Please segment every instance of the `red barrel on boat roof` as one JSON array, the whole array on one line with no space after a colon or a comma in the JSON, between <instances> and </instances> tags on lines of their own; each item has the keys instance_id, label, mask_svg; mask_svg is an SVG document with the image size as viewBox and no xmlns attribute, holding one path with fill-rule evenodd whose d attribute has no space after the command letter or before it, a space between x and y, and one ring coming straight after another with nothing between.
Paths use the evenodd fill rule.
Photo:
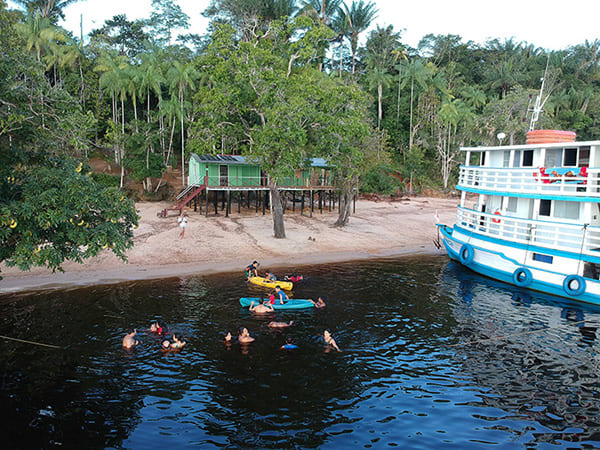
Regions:
<instances>
[{"instance_id":1,"label":"red barrel on boat roof","mask_svg":"<svg viewBox=\"0 0 600 450\"><path fill-rule=\"evenodd\" d=\"M571 131L555 130L535 130L527 132L527 137L526 144L560 143L574 142L576 139L576 133Z\"/></svg>"}]
</instances>

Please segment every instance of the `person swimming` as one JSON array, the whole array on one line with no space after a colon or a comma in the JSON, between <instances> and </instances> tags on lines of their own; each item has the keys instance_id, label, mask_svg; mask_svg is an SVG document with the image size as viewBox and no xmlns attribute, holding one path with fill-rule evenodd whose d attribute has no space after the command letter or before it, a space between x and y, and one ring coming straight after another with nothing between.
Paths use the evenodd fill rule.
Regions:
<instances>
[{"instance_id":1,"label":"person swimming","mask_svg":"<svg viewBox=\"0 0 600 450\"><path fill-rule=\"evenodd\" d=\"M166 333L166 329L157 321L153 323L152 323L150 327L150 332L155 333L156 333L159 335Z\"/></svg>"},{"instance_id":2,"label":"person swimming","mask_svg":"<svg viewBox=\"0 0 600 450\"><path fill-rule=\"evenodd\" d=\"M249 307L249 311L258 314L262 314L275 311L274 310L272 304L268 303L268 299L261 299L262 303L255 305L254 301L252 301Z\"/></svg>"},{"instance_id":3,"label":"person swimming","mask_svg":"<svg viewBox=\"0 0 600 450\"><path fill-rule=\"evenodd\" d=\"M134 337L137 332L134 328L132 331L124 336L122 343L123 348L127 349L131 349L138 345L139 341L135 340Z\"/></svg>"},{"instance_id":4,"label":"person swimming","mask_svg":"<svg viewBox=\"0 0 600 450\"><path fill-rule=\"evenodd\" d=\"M323 337L325 344L327 348L333 348L339 352L340 351L341 351L337 345L333 337L328 330L324 330Z\"/></svg>"},{"instance_id":5,"label":"person swimming","mask_svg":"<svg viewBox=\"0 0 600 450\"><path fill-rule=\"evenodd\" d=\"M284 322L280 322L272 321L268 324L268 327L273 328L285 328L291 326L294 322L295 321L291 321L288 323Z\"/></svg>"},{"instance_id":6,"label":"person swimming","mask_svg":"<svg viewBox=\"0 0 600 450\"><path fill-rule=\"evenodd\" d=\"M316 302L311 299L307 299L317 308L322 308L326 306L326 304L323 300L322 297L318 297L318 299Z\"/></svg>"},{"instance_id":7,"label":"person swimming","mask_svg":"<svg viewBox=\"0 0 600 450\"><path fill-rule=\"evenodd\" d=\"M278 284L275 288L275 296L279 301L282 306L288 299L288 297L286 293L282 290L281 289L279 285Z\"/></svg>"},{"instance_id":8,"label":"person swimming","mask_svg":"<svg viewBox=\"0 0 600 450\"><path fill-rule=\"evenodd\" d=\"M250 343L254 341L255 339L249 335L248 329L244 327L240 329L238 337L238 341L242 344Z\"/></svg>"},{"instance_id":9,"label":"person swimming","mask_svg":"<svg viewBox=\"0 0 600 450\"><path fill-rule=\"evenodd\" d=\"M296 283L303 280L304 279L302 275L296 275L294 272L292 275L284 277L284 280L289 281Z\"/></svg>"},{"instance_id":10,"label":"person swimming","mask_svg":"<svg viewBox=\"0 0 600 450\"><path fill-rule=\"evenodd\" d=\"M286 343L282 346L281 345L280 349L289 350L293 350L298 348L299 347L295 344L293 342L292 338L288 336L286 339Z\"/></svg>"},{"instance_id":11,"label":"person swimming","mask_svg":"<svg viewBox=\"0 0 600 450\"><path fill-rule=\"evenodd\" d=\"M186 345L186 341L180 340L173 334L172 338L174 342L171 342L168 340L163 341L162 346L163 351L176 351L180 350Z\"/></svg>"}]
</instances>

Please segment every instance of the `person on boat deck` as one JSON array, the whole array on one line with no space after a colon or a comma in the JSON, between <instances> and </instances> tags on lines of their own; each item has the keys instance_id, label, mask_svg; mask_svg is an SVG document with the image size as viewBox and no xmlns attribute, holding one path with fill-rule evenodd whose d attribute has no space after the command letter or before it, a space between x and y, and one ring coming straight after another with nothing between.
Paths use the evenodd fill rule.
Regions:
<instances>
[{"instance_id":1,"label":"person on boat deck","mask_svg":"<svg viewBox=\"0 0 600 450\"><path fill-rule=\"evenodd\" d=\"M186 341L179 340L175 335L174 333L172 337L173 341L172 343L168 340L163 341L162 346L164 351L174 351L182 349L186 344Z\"/></svg>"},{"instance_id":2,"label":"person on boat deck","mask_svg":"<svg viewBox=\"0 0 600 450\"><path fill-rule=\"evenodd\" d=\"M261 299L262 303L260 304L255 305L254 301L252 301L250 305L249 310L250 311L257 314L272 312L274 311L273 307L270 303L269 304L267 299Z\"/></svg>"},{"instance_id":3,"label":"person on boat deck","mask_svg":"<svg viewBox=\"0 0 600 450\"><path fill-rule=\"evenodd\" d=\"M253 342L255 339L249 335L248 329L244 327L242 328L241 328L239 332L238 341L243 344Z\"/></svg>"},{"instance_id":4,"label":"person on boat deck","mask_svg":"<svg viewBox=\"0 0 600 450\"><path fill-rule=\"evenodd\" d=\"M164 334L166 331L166 329L157 321L153 323L152 323L150 327L150 332L159 334L160 335Z\"/></svg>"},{"instance_id":5,"label":"person on boat deck","mask_svg":"<svg viewBox=\"0 0 600 450\"><path fill-rule=\"evenodd\" d=\"M257 261L253 261L253 263L249 265L245 268L245 273L247 280L248 280L253 277L258 276L258 268L259 264Z\"/></svg>"},{"instance_id":6,"label":"person on boat deck","mask_svg":"<svg viewBox=\"0 0 600 450\"><path fill-rule=\"evenodd\" d=\"M338 351L338 352L341 351L337 345L333 337L328 330L325 330L323 334L323 338L326 346L328 349L332 348Z\"/></svg>"},{"instance_id":7,"label":"person on boat deck","mask_svg":"<svg viewBox=\"0 0 600 450\"><path fill-rule=\"evenodd\" d=\"M281 345L280 349L289 350L293 350L298 348L298 346L297 345L293 343L293 341L291 337L287 337L286 339L286 343L282 346Z\"/></svg>"},{"instance_id":8,"label":"person on boat deck","mask_svg":"<svg viewBox=\"0 0 600 450\"><path fill-rule=\"evenodd\" d=\"M280 286L276 286L275 289L275 296L279 301L282 306L288 299L288 297L286 293L282 290L281 290Z\"/></svg>"},{"instance_id":9,"label":"person on boat deck","mask_svg":"<svg viewBox=\"0 0 600 450\"><path fill-rule=\"evenodd\" d=\"M273 328L285 328L291 326L295 322L291 321L289 323L283 322L281 322L271 321L268 325L268 327Z\"/></svg>"},{"instance_id":10,"label":"person on boat deck","mask_svg":"<svg viewBox=\"0 0 600 450\"><path fill-rule=\"evenodd\" d=\"M317 308L322 308L326 306L326 304L322 298L323 297L318 297L318 299L316 302L311 299L307 299Z\"/></svg>"},{"instance_id":11,"label":"person on boat deck","mask_svg":"<svg viewBox=\"0 0 600 450\"><path fill-rule=\"evenodd\" d=\"M122 342L122 346L126 349L130 349L134 347L140 343L138 341L134 339L135 334L136 335L137 331L134 329L129 333L125 335Z\"/></svg>"},{"instance_id":12,"label":"person on boat deck","mask_svg":"<svg viewBox=\"0 0 600 450\"><path fill-rule=\"evenodd\" d=\"M294 272L292 275L284 277L284 280L293 282L295 283L300 281L303 280L303 276L301 275L296 275Z\"/></svg>"},{"instance_id":13,"label":"person on boat deck","mask_svg":"<svg viewBox=\"0 0 600 450\"><path fill-rule=\"evenodd\" d=\"M276 277L270 270L266 269L265 271L266 275L265 278L266 280L277 281L277 279Z\"/></svg>"}]
</instances>

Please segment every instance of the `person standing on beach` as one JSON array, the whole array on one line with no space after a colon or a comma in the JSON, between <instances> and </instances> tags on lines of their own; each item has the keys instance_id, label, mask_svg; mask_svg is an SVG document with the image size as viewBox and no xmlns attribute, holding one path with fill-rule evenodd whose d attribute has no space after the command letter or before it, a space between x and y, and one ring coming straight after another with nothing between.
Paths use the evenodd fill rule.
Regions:
<instances>
[{"instance_id":1,"label":"person standing on beach","mask_svg":"<svg viewBox=\"0 0 600 450\"><path fill-rule=\"evenodd\" d=\"M188 220L186 216L182 210L177 220L181 231L179 235L179 239L183 239Z\"/></svg>"},{"instance_id":2,"label":"person standing on beach","mask_svg":"<svg viewBox=\"0 0 600 450\"><path fill-rule=\"evenodd\" d=\"M245 268L245 273L247 280L248 280L253 277L257 277L258 275L258 268L259 264L257 261L253 261L253 263L249 265Z\"/></svg>"}]
</instances>

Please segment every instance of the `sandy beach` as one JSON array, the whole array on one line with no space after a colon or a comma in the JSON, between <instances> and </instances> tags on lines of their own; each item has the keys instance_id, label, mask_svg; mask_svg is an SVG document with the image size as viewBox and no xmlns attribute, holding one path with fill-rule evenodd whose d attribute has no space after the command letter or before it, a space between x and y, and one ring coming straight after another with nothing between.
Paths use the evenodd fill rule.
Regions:
<instances>
[{"instance_id":1,"label":"sandy beach","mask_svg":"<svg viewBox=\"0 0 600 450\"><path fill-rule=\"evenodd\" d=\"M108 250L82 264L68 262L63 265L64 273L55 273L43 268L35 268L27 273L1 265L0 293L7 293L113 283L136 280L177 277L220 272L242 271L244 267L254 260L261 261L261 268L296 267L311 264L421 254L443 254L433 244L436 234L434 214L438 212L441 223L454 223L457 200L421 197L392 201L359 200L347 226L341 229L332 227L338 213L316 210L311 218L289 210L285 215L286 239L273 239L271 215L251 211L233 212L228 218L219 209L219 215L210 214L206 217L191 209L187 210L189 220L184 239L178 239L179 231L176 211L166 218L157 218L157 212L171 204L146 202L135 204L141 217L139 226L134 235L134 247L127 252L128 263L124 263Z\"/></svg>"}]
</instances>

